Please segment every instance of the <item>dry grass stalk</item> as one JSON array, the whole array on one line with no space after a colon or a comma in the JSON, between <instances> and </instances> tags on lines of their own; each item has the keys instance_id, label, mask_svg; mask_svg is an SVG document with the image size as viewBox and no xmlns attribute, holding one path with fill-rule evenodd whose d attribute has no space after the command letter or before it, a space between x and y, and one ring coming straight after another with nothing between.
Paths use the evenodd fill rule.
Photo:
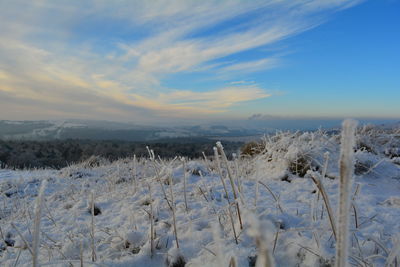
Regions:
<instances>
[{"instance_id":1,"label":"dry grass stalk","mask_svg":"<svg viewBox=\"0 0 400 267\"><path fill-rule=\"evenodd\" d=\"M330 155L329 152L325 152L324 155L325 162L324 163L322 173L321 172L322 179L324 179L326 175L328 166L329 160Z\"/></svg>"},{"instance_id":2,"label":"dry grass stalk","mask_svg":"<svg viewBox=\"0 0 400 267\"><path fill-rule=\"evenodd\" d=\"M29 244L25 238L21 233L17 227L16 227L14 223L11 223L11 226L15 229L17 233L20 237L22 241L23 241L25 246L31 254L32 256L34 255L32 249L29 245Z\"/></svg>"},{"instance_id":3,"label":"dry grass stalk","mask_svg":"<svg viewBox=\"0 0 400 267\"><path fill-rule=\"evenodd\" d=\"M225 182L223 178L223 175L222 170L220 164L218 151L216 147L214 147L215 161L216 159L217 168L219 172L219 174L225 193L228 204L228 209L229 217L231 221L232 229L234 236L234 238L237 245L238 243L238 241L234 223L234 221L231 209L231 204Z\"/></svg>"},{"instance_id":4,"label":"dry grass stalk","mask_svg":"<svg viewBox=\"0 0 400 267\"><path fill-rule=\"evenodd\" d=\"M232 256L229 262L229 263L228 267L236 267L237 265L236 260L234 256Z\"/></svg>"},{"instance_id":5,"label":"dry grass stalk","mask_svg":"<svg viewBox=\"0 0 400 267\"><path fill-rule=\"evenodd\" d=\"M353 120L345 120L342 125L343 125L341 141L341 150L339 163L340 171L340 182L339 186L340 190L338 220L338 230L335 266L338 267L346 267L348 260L348 246L349 240L348 233L350 201L350 195L352 183L352 178L354 171L354 155L355 137L355 133L357 122Z\"/></svg>"},{"instance_id":6,"label":"dry grass stalk","mask_svg":"<svg viewBox=\"0 0 400 267\"><path fill-rule=\"evenodd\" d=\"M91 258L92 262L95 262L96 260L95 243L94 238L95 227L94 220L95 207L94 202L94 193L93 190L90 194L90 198L91 214L91 242L92 256Z\"/></svg>"},{"instance_id":7,"label":"dry grass stalk","mask_svg":"<svg viewBox=\"0 0 400 267\"><path fill-rule=\"evenodd\" d=\"M137 160L136 155L134 155L133 160L133 175L134 189L135 194L137 191Z\"/></svg>"},{"instance_id":8,"label":"dry grass stalk","mask_svg":"<svg viewBox=\"0 0 400 267\"><path fill-rule=\"evenodd\" d=\"M46 217L53 223L56 228L57 226L57 225L54 218L51 213L51 212L46 203L47 202L43 202L43 204L46 209L47 215Z\"/></svg>"},{"instance_id":9,"label":"dry grass stalk","mask_svg":"<svg viewBox=\"0 0 400 267\"><path fill-rule=\"evenodd\" d=\"M4 243L6 243L5 237L2 230L1 225L0 228L0 236Z\"/></svg>"},{"instance_id":10,"label":"dry grass stalk","mask_svg":"<svg viewBox=\"0 0 400 267\"><path fill-rule=\"evenodd\" d=\"M186 162L184 157L181 158L183 171L184 188L184 195L185 209L187 213L188 211L187 194L187 189L186 191L187 185L187 179L186 166Z\"/></svg>"},{"instance_id":11,"label":"dry grass stalk","mask_svg":"<svg viewBox=\"0 0 400 267\"><path fill-rule=\"evenodd\" d=\"M151 186L152 185L148 184L149 193L150 201L150 215L149 213L150 221L150 231L151 249L151 257L153 257L155 249L154 242L154 223L153 206L152 193Z\"/></svg>"},{"instance_id":12,"label":"dry grass stalk","mask_svg":"<svg viewBox=\"0 0 400 267\"><path fill-rule=\"evenodd\" d=\"M238 194L242 193L242 186L240 176L240 174L238 162L238 158L236 154L233 154L235 164L236 174L236 181L238 190Z\"/></svg>"},{"instance_id":13,"label":"dry grass stalk","mask_svg":"<svg viewBox=\"0 0 400 267\"><path fill-rule=\"evenodd\" d=\"M173 208L168 198L162 181L161 180L160 173L156 165L155 157L154 152L153 150L150 150L148 146L146 146L147 152L148 150L150 160L152 163L154 169L156 173L157 182L160 184L162 191L164 197L167 202L168 205L171 210L173 209Z\"/></svg>"},{"instance_id":14,"label":"dry grass stalk","mask_svg":"<svg viewBox=\"0 0 400 267\"><path fill-rule=\"evenodd\" d=\"M234 182L232 173L228 163L228 161L222 145L220 142L217 142L217 146L225 163L228 174L228 175L232 189L233 194L236 204L236 208L240 225L240 229L243 229L243 227L240 210L237 193L236 190L236 186Z\"/></svg>"},{"instance_id":15,"label":"dry grass stalk","mask_svg":"<svg viewBox=\"0 0 400 267\"><path fill-rule=\"evenodd\" d=\"M83 242L81 239L80 244L80 267L83 267Z\"/></svg>"},{"instance_id":16,"label":"dry grass stalk","mask_svg":"<svg viewBox=\"0 0 400 267\"><path fill-rule=\"evenodd\" d=\"M278 239L279 233L279 228L276 232L274 240L274 242L272 254L276 253L275 252Z\"/></svg>"},{"instance_id":17,"label":"dry grass stalk","mask_svg":"<svg viewBox=\"0 0 400 267\"><path fill-rule=\"evenodd\" d=\"M231 223L234 236L235 242L237 244L238 244L238 240L237 235L235 228L234 221L231 209L231 205L228 205L228 211Z\"/></svg>"},{"instance_id":18,"label":"dry grass stalk","mask_svg":"<svg viewBox=\"0 0 400 267\"><path fill-rule=\"evenodd\" d=\"M355 201L355 199L360 189L360 184L357 184L357 185L356 189L352 198L352 206L354 214L355 226L357 230L359 228L358 215L357 209Z\"/></svg>"},{"instance_id":19,"label":"dry grass stalk","mask_svg":"<svg viewBox=\"0 0 400 267\"><path fill-rule=\"evenodd\" d=\"M43 181L40 188L38 196L36 199L35 208L34 231L33 240L32 250L33 255L33 267L39 266L38 265L38 258L40 242L40 227L42 210L43 206L44 192L47 184L47 180L43 180Z\"/></svg>"},{"instance_id":20,"label":"dry grass stalk","mask_svg":"<svg viewBox=\"0 0 400 267\"><path fill-rule=\"evenodd\" d=\"M219 174L221 182L223 186L228 204L232 203L230 201L228 192L226 186L223 176L223 175L220 163L218 151L216 147L212 148L214 149L215 160L217 165L217 167Z\"/></svg>"},{"instance_id":21,"label":"dry grass stalk","mask_svg":"<svg viewBox=\"0 0 400 267\"><path fill-rule=\"evenodd\" d=\"M280 204L279 205L279 200L270 188L266 184L261 181L258 181L258 183L264 186L274 199L276 203L278 208L281 212L282 214L283 212L283 210Z\"/></svg>"},{"instance_id":22,"label":"dry grass stalk","mask_svg":"<svg viewBox=\"0 0 400 267\"><path fill-rule=\"evenodd\" d=\"M259 180L258 181L259 177L259 167L257 163L256 167L256 171L255 180L256 178L255 187L254 202L255 210L257 210L257 206L259 191L259 182L258 184Z\"/></svg>"},{"instance_id":23,"label":"dry grass stalk","mask_svg":"<svg viewBox=\"0 0 400 267\"><path fill-rule=\"evenodd\" d=\"M172 180L172 175L169 176L169 181L170 187L169 185L171 198L172 205L172 209L171 209L173 217L173 224L175 237L176 243L177 248L179 248L179 244L177 231L176 222L175 208L174 197L172 186L173 185Z\"/></svg>"},{"instance_id":24,"label":"dry grass stalk","mask_svg":"<svg viewBox=\"0 0 400 267\"><path fill-rule=\"evenodd\" d=\"M206 201L206 202L210 202L209 201L206 196L204 192L200 186L198 187L200 192L203 196Z\"/></svg>"},{"instance_id":25,"label":"dry grass stalk","mask_svg":"<svg viewBox=\"0 0 400 267\"><path fill-rule=\"evenodd\" d=\"M157 180L161 187L163 195L164 195L165 200L166 200L168 205L171 210L173 209L173 208L168 198L162 181L161 180L160 174L156 166L155 165L154 161L152 161L153 163L154 168L156 172L156 174ZM171 184L170 185L171 187Z\"/></svg>"},{"instance_id":26,"label":"dry grass stalk","mask_svg":"<svg viewBox=\"0 0 400 267\"><path fill-rule=\"evenodd\" d=\"M203 151L202 153L204 160L206 166L209 171L212 172L212 170L209 160L208 161L207 157Z\"/></svg>"},{"instance_id":27,"label":"dry grass stalk","mask_svg":"<svg viewBox=\"0 0 400 267\"><path fill-rule=\"evenodd\" d=\"M19 259L22 251L23 250L19 249L17 256L14 262L13 267L19 266L18 265Z\"/></svg>"},{"instance_id":28,"label":"dry grass stalk","mask_svg":"<svg viewBox=\"0 0 400 267\"><path fill-rule=\"evenodd\" d=\"M327 193L326 192L322 182L320 178L313 173L312 173L311 177L313 181L317 187L323 198L328 214L328 216L333 234L333 235L336 241L337 240L337 236L336 225L334 220L334 216L332 210Z\"/></svg>"}]
</instances>

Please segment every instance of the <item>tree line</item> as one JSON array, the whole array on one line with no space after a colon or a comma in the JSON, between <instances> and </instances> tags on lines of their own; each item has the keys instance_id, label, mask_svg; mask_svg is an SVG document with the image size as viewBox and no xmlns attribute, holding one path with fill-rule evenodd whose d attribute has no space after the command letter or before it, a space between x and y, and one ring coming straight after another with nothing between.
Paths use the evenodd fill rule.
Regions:
<instances>
[{"instance_id":1,"label":"tree line","mask_svg":"<svg viewBox=\"0 0 400 267\"><path fill-rule=\"evenodd\" d=\"M98 156L112 161L117 159L136 156L139 157L148 157L148 152L146 146L150 147L156 154L163 158L172 158L176 156L184 156L190 158L197 158L202 157L202 151L207 155L213 155L213 147L216 141L206 139L202 140L180 139L175 139L164 141L140 142L134 142L110 140L111 141L85 140L74 140L29 141L10 141L0 140L0 168L7 168L19 169L28 168L62 168L70 164L81 162L86 160L93 156ZM237 142L224 142L227 154L230 155L238 150L243 143Z\"/></svg>"}]
</instances>

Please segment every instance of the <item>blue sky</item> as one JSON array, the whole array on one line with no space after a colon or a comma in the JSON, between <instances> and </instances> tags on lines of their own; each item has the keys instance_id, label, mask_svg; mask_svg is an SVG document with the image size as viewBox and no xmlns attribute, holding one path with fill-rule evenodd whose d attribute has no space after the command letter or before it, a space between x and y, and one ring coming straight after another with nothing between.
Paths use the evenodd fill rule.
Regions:
<instances>
[{"instance_id":1,"label":"blue sky","mask_svg":"<svg viewBox=\"0 0 400 267\"><path fill-rule=\"evenodd\" d=\"M64 119L68 118L99 119L153 123L161 122L223 120L245 119L255 114L257 119L282 118L400 118L400 30L400 1L388 0L264 1L217 0L203 1L104 1L0 1L0 118L1 119Z\"/></svg>"}]
</instances>

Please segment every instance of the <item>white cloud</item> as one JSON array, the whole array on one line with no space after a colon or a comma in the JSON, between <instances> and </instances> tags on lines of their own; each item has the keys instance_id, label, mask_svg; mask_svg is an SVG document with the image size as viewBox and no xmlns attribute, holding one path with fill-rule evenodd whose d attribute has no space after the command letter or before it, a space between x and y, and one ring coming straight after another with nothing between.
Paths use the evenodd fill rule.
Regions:
<instances>
[{"instance_id":1,"label":"white cloud","mask_svg":"<svg viewBox=\"0 0 400 267\"><path fill-rule=\"evenodd\" d=\"M222 111L226 108L241 102L254 100L264 98L272 96L267 93L262 89L255 85L243 85L241 86L233 86L207 92L179 91L174 91L168 94L162 94L160 98L169 103L178 106L188 106L199 105L205 110L209 110Z\"/></svg>"},{"instance_id":2,"label":"white cloud","mask_svg":"<svg viewBox=\"0 0 400 267\"><path fill-rule=\"evenodd\" d=\"M258 60L257 60L240 63L230 65L223 68L221 70L225 72L237 71L246 72L251 72L260 70L264 70L272 68L279 66L279 59L273 58L266 58Z\"/></svg>"},{"instance_id":3,"label":"white cloud","mask_svg":"<svg viewBox=\"0 0 400 267\"><path fill-rule=\"evenodd\" d=\"M266 90L255 85L243 84L239 86L209 88L203 92L186 89L176 90L164 87L163 78L183 72L204 72L212 78L219 73L246 72L264 70L279 65L279 57L262 58L247 62L223 59L237 53L261 47L303 32L321 23L326 13L350 6L360 1L331 0L322 2L317 0L303 1L256 0L252 1L229 0L225 1L213 0L206 1L188 0L159 0L149 1L143 0L110 2L105 0L72 2L68 1L30 1L16 0L0 4L0 16L2 20L0 27L0 92L15 100L20 99L27 103L31 100L33 111L35 103L49 103L46 108L55 112L58 104L64 107L63 111L57 110L57 114L75 113L72 109L68 111L68 102L78 110L84 110L96 117L96 112L113 110L115 114L130 116L145 117L146 112L152 116L163 115L174 116L190 114L195 115L226 111L240 103L270 96ZM3 114L8 111L3 104L0 110ZM226 27L219 27L223 22Z\"/></svg>"}]
</instances>

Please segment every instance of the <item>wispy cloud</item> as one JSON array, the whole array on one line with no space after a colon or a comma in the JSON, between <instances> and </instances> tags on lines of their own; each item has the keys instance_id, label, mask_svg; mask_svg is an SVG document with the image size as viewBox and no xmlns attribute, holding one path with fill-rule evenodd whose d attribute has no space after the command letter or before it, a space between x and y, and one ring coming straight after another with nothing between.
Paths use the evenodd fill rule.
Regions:
<instances>
[{"instance_id":1,"label":"wispy cloud","mask_svg":"<svg viewBox=\"0 0 400 267\"><path fill-rule=\"evenodd\" d=\"M257 60L251 61L249 61L241 63L232 64L228 66L221 68L221 71L226 72L232 72L236 71L247 72L252 72L261 70L265 70L269 69L274 68L280 65L279 59L273 58L266 58L264 59Z\"/></svg>"},{"instance_id":2,"label":"wispy cloud","mask_svg":"<svg viewBox=\"0 0 400 267\"><path fill-rule=\"evenodd\" d=\"M83 111L88 117L131 119L168 116L199 116L224 112L242 103L271 96L267 89L253 84L239 84L228 86L231 81L227 78L225 86L218 85L203 90L186 88L180 90L171 88L163 82L165 78L182 73L200 72L209 79L217 79L218 73L250 72L270 69L279 65L279 57L264 57L249 61L225 59L240 53L268 45L310 29L320 24L331 12L348 7L358 1L266 1L241 1L237 0L223 1L166 0L150 1L82 1L73 3L69 1L27 1L17 0L0 3L0 16L2 20L0 27L0 92L3 96L0 100L0 112L4 114L11 112L17 113L17 107L32 111L26 113L26 117L51 112L59 116L82 116Z\"/></svg>"}]
</instances>

